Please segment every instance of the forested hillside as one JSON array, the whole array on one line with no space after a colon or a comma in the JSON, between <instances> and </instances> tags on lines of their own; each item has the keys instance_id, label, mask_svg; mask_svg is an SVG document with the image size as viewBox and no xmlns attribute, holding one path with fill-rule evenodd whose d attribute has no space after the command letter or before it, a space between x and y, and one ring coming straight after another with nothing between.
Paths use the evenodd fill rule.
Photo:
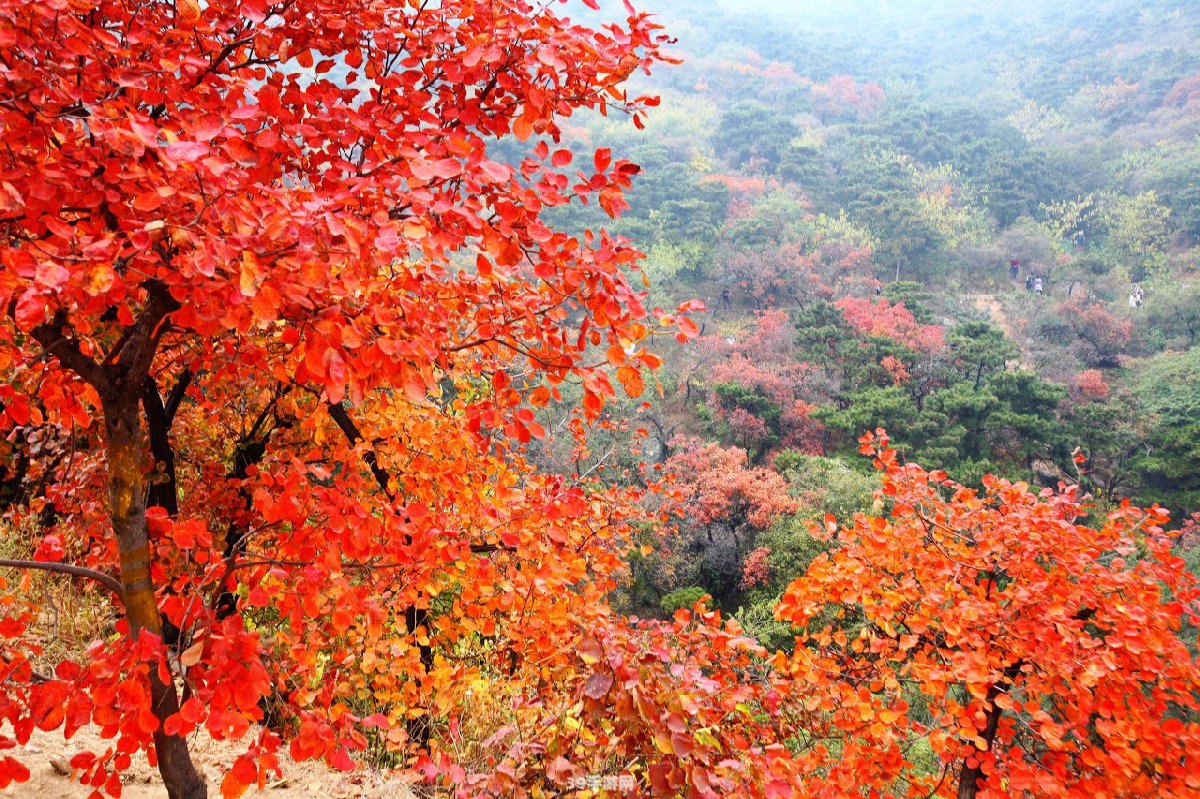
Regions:
<instances>
[{"instance_id":1,"label":"forested hillside","mask_svg":"<svg viewBox=\"0 0 1200 799\"><path fill-rule=\"evenodd\" d=\"M362 767L389 772L422 797L745 799L1196 799L1200 790L1200 15L1184 1L684 0L529 2L525 0L0 0L0 795L116 796L149 767L167 799L231 799L280 787L287 761L315 761L306 794L366 795Z\"/></svg>"},{"instance_id":2,"label":"forested hillside","mask_svg":"<svg viewBox=\"0 0 1200 799\"><path fill-rule=\"evenodd\" d=\"M711 593L723 608L766 619L775 596L813 554L803 523L833 509L840 518L870 507L873 479L857 451L857 436L882 426L905 456L972 486L989 472L1043 486L1079 483L1101 513L1123 498L1165 505L1179 526L1200 506L1200 88L1200 21L1181 3L1012 4L991 8L958 3L783 4L754 12L737 3L722 11L684 2L663 2L661 12L683 62L644 84L663 97L643 132L618 128L604 118L581 120L566 135L581 148L605 145L629 154L642 167L615 228L643 248L652 299L665 306L694 297L704 301L698 341L668 353L646 407L613 409L612 417L636 416L649 437L639 454L678 473L692 499L672 555L641 564L633 604L648 613ZM583 227L600 219L579 207L560 215L565 224ZM719 512L703 504L714 490L728 503ZM1197 564L1193 536L1184 537L1183 552Z\"/></svg>"}]
</instances>

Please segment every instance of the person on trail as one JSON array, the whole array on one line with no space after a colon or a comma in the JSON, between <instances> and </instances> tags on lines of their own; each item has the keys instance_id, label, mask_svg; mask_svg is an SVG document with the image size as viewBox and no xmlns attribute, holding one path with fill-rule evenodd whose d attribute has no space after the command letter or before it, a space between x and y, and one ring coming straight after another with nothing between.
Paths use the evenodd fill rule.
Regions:
<instances>
[{"instance_id":1,"label":"person on trail","mask_svg":"<svg viewBox=\"0 0 1200 799\"><path fill-rule=\"evenodd\" d=\"M1010 279L1014 281L1018 280L1019 273L1020 261L1014 257L1009 259Z\"/></svg>"},{"instance_id":2,"label":"person on trail","mask_svg":"<svg viewBox=\"0 0 1200 799\"><path fill-rule=\"evenodd\" d=\"M1043 280L1040 276L1034 279L1034 290L1036 294L1041 295L1043 294Z\"/></svg>"},{"instance_id":3,"label":"person on trail","mask_svg":"<svg viewBox=\"0 0 1200 799\"><path fill-rule=\"evenodd\" d=\"M728 286L722 287L721 296L721 307L728 310L730 302L730 291Z\"/></svg>"},{"instance_id":4,"label":"person on trail","mask_svg":"<svg viewBox=\"0 0 1200 799\"><path fill-rule=\"evenodd\" d=\"M877 297L881 296L882 292L882 283L877 277L874 282L874 292Z\"/></svg>"},{"instance_id":5,"label":"person on trail","mask_svg":"<svg viewBox=\"0 0 1200 799\"><path fill-rule=\"evenodd\" d=\"M1144 300L1144 295L1142 285L1137 285L1133 296L1135 301L1135 307L1139 308L1142 307Z\"/></svg>"},{"instance_id":6,"label":"person on trail","mask_svg":"<svg viewBox=\"0 0 1200 799\"><path fill-rule=\"evenodd\" d=\"M1033 291L1034 287L1034 277L1031 271L1027 276L1025 282L1025 287L1027 291Z\"/></svg>"}]
</instances>

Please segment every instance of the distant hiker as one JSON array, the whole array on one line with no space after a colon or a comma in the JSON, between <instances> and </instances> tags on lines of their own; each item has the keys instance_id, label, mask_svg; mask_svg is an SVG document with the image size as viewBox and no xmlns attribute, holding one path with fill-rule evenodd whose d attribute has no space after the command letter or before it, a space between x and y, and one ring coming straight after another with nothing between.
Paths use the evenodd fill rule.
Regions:
<instances>
[{"instance_id":1,"label":"distant hiker","mask_svg":"<svg viewBox=\"0 0 1200 799\"><path fill-rule=\"evenodd\" d=\"M1010 274L1010 280L1016 281L1019 276L1020 261L1015 258L1010 258L1009 262Z\"/></svg>"},{"instance_id":2,"label":"distant hiker","mask_svg":"<svg viewBox=\"0 0 1200 799\"><path fill-rule=\"evenodd\" d=\"M730 304L730 291L728 286L722 287L721 296L721 307L726 310Z\"/></svg>"},{"instance_id":3,"label":"distant hiker","mask_svg":"<svg viewBox=\"0 0 1200 799\"><path fill-rule=\"evenodd\" d=\"M1132 308L1138 308L1142 307L1144 299L1143 287L1139 284L1134 284L1133 290L1128 297L1128 305Z\"/></svg>"},{"instance_id":4,"label":"distant hiker","mask_svg":"<svg viewBox=\"0 0 1200 799\"><path fill-rule=\"evenodd\" d=\"M1033 291L1034 287L1034 278L1032 272L1027 275L1025 282L1025 287L1027 291Z\"/></svg>"},{"instance_id":5,"label":"distant hiker","mask_svg":"<svg viewBox=\"0 0 1200 799\"><path fill-rule=\"evenodd\" d=\"M877 277L874 282L874 292L877 297L881 296L882 292L882 283Z\"/></svg>"},{"instance_id":6,"label":"distant hiker","mask_svg":"<svg viewBox=\"0 0 1200 799\"><path fill-rule=\"evenodd\" d=\"M1043 294L1043 280L1040 276L1034 279L1034 290L1036 294L1041 295Z\"/></svg>"}]
</instances>

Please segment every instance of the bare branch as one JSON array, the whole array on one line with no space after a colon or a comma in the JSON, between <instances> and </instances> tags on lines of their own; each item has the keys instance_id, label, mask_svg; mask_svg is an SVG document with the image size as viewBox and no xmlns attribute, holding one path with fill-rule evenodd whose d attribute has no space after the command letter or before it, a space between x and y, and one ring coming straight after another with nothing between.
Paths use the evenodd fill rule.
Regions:
<instances>
[{"instance_id":1,"label":"bare branch","mask_svg":"<svg viewBox=\"0 0 1200 799\"><path fill-rule=\"evenodd\" d=\"M66 574L90 579L101 584L115 594L118 599L123 599L123 590L121 584L111 576L89 568L54 562L0 559L0 567L35 570Z\"/></svg>"}]
</instances>

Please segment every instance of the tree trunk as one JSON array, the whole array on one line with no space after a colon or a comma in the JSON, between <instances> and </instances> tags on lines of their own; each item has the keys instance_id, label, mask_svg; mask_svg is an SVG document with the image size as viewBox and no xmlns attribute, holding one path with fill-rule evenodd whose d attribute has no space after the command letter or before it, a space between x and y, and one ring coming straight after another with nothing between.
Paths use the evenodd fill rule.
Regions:
<instances>
[{"instance_id":1,"label":"tree trunk","mask_svg":"<svg viewBox=\"0 0 1200 799\"><path fill-rule=\"evenodd\" d=\"M163 507L171 518L178 516L179 510L175 457L170 440L171 418L160 394L159 386L151 375L143 383L141 401L146 418L151 452L155 460L155 481L149 486L147 505Z\"/></svg>"},{"instance_id":2,"label":"tree trunk","mask_svg":"<svg viewBox=\"0 0 1200 799\"><path fill-rule=\"evenodd\" d=\"M138 411L139 397L136 388L127 392L117 391L104 399L110 510L112 524L118 543L123 601L131 637L136 639L142 631L161 636L162 625L150 572L151 561L146 516L146 481L142 466L142 435ZM179 709L179 698L173 681L162 681L158 668L151 666L149 673L152 708L160 726L153 736L159 767L169 799L207 799L207 785L194 767L184 739L177 735L166 735L161 724Z\"/></svg>"},{"instance_id":3,"label":"tree trunk","mask_svg":"<svg viewBox=\"0 0 1200 799\"><path fill-rule=\"evenodd\" d=\"M960 773L958 799L974 799L979 789L979 782L983 775L983 771L978 761L974 766L964 761L963 767ZM993 704L987 714L985 730L981 736L987 744L989 749L996 732L1001 712L1000 708ZM999 692L994 685L988 694L989 701L994 699Z\"/></svg>"},{"instance_id":4,"label":"tree trunk","mask_svg":"<svg viewBox=\"0 0 1200 799\"><path fill-rule=\"evenodd\" d=\"M996 699L1011 686L1014 679L1020 672L1024 661L1020 661L1005 668L1003 678L991 686L986 695L987 711L984 728L980 734L986 746L980 756L989 751L997 732L1002 710L996 703ZM981 763L977 761L973 767L964 761L959 780L958 799L974 799L978 792L983 774Z\"/></svg>"}]
</instances>

